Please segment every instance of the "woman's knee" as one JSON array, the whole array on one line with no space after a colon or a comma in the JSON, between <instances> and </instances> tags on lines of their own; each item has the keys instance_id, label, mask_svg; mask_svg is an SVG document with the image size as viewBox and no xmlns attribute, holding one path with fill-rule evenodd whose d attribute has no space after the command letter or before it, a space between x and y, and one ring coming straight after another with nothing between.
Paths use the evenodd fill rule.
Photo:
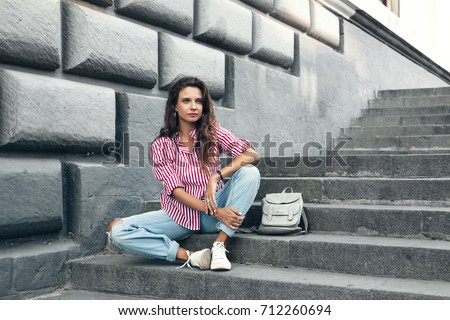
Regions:
<instances>
[{"instance_id":1,"label":"woman's knee","mask_svg":"<svg viewBox=\"0 0 450 320\"><path fill-rule=\"evenodd\" d=\"M244 176L245 176L245 179L248 179L253 182L258 182L259 184L260 178L260 173L257 167L253 165L247 165L239 169L240 173Z\"/></svg>"},{"instance_id":2,"label":"woman's knee","mask_svg":"<svg viewBox=\"0 0 450 320\"><path fill-rule=\"evenodd\" d=\"M121 242L121 235L125 234L123 232L125 228L124 223L122 219L116 219L109 224L108 229L108 235L112 242L117 245L117 244Z\"/></svg>"},{"instance_id":3,"label":"woman's knee","mask_svg":"<svg viewBox=\"0 0 450 320\"><path fill-rule=\"evenodd\" d=\"M123 222L123 220L121 219L117 219L113 220L109 225L108 228L108 232L110 233L112 232L112 228L118 223Z\"/></svg>"}]
</instances>

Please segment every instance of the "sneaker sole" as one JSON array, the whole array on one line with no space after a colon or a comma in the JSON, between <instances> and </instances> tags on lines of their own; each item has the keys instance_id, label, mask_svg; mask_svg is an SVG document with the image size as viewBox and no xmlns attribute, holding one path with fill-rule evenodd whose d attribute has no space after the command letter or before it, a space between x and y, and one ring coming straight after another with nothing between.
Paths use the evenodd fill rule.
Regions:
<instances>
[{"instance_id":1,"label":"sneaker sole","mask_svg":"<svg viewBox=\"0 0 450 320\"><path fill-rule=\"evenodd\" d=\"M214 271L226 271L231 270L231 264L227 263L223 263L217 262L219 263L212 263L211 266L211 270Z\"/></svg>"},{"instance_id":2,"label":"sneaker sole","mask_svg":"<svg viewBox=\"0 0 450 320\"><path fill-rule=\"evenodd\" d=\"M209 249L204 249L199 252L202 252L199 259L198 263L198 267L203 270L208 270L210 269L211 261L211 250Z\"/></svg>"}]
</instances>

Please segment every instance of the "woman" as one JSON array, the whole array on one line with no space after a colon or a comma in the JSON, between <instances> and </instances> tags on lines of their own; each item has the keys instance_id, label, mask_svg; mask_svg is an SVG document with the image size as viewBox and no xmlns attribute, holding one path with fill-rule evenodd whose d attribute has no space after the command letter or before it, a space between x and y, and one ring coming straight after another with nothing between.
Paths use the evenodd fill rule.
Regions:
<instances>
[{"instance_id":1,"label":"woman","mask_svg":"<svg viewBox=\"0 0 450 320\"><path fill-rule=\"evenodd\" d=\"M160 196L161 210L141 214L126 218L114 220L109 227L109 242L119 249L152 258L165 259L169 261L181 260L185 261L184 266L215 270L231 270L231 265L226 256L226 242L241 224L256 195L260 181L259 171L253 166L246 166L257 161L259 157L249 141L237 138L229 131L221 127L216 120L214 106L207 87L201 80L193 77L185 77L176 82L170 90L165 109L164 124L152 145L151 152L154 176L164 184ZM218 233L212 247L194 252L181 247L177 242L199 232L204 233ZM234 158L230 164L221 169L219 156L222 152ZM222 180L226 177L231 177L227 184Z\"/></svg>"}]
</instances>

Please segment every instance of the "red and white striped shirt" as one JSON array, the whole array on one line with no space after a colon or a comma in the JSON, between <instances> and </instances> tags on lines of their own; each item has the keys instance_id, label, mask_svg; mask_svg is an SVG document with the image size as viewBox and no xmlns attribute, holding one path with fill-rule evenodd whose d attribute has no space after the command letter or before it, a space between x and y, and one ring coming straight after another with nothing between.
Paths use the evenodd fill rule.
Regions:
<instances>
[{"instance_id":1,"label":"red and white striped shirt","mask_svg":"<svg viewBox=\"0 0 450 320\"><path fill-rule=\"evenodd\" d=\"M180 140L178 133L171 137L158 137L153 143L151 147L151 155L153 163L153 173L158 180L163 182L163 188L160 194L160 198L161 208L178 224L190 230L200 230L200 212L185 205L177 201L171 192L177 187L183 187L186 192L198 199L203 200L208 181L210 176L205 174L201 168L201 164L195 151L190 151ZM217 139L215 146L216 155L225 154L234 158L238 156L248 148L253 148L252 144L247 140L238 138L228 130L218 125L216 129L217 135ZM217 157L212 172L213 173L220 169L220 162ZM196 129L189 134L196 142ZM217 191L221 189L224 185L221 180L217 185Z\"/></svg>"}]
</instances>

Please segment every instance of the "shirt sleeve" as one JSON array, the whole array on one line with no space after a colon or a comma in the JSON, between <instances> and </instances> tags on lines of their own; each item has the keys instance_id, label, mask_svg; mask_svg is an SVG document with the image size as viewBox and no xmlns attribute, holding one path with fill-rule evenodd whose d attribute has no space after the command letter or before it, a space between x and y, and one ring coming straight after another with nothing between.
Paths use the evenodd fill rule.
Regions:
<instances>
[{"instance_id":1,"label":"shirt sleeve","mask_svg":"<svg viewBox=\"0 0 450 320\"><path fill-rule=\"evenodd\" d=\"M244 152L247 148L254 148L250 141L246 140L247 139L238 138L232 133L228 130L218 125L216 131L217 135L217 139L220 152L235 158Z\"/></svg>"},{"instance_id":2,"label":"shirt sleeve","mask_svg":"<svg viewBox=\"0 0 450 320\"><path fill-rule=\"evenodd\" d=\"M153 164L152 169L155 178L163 183L163 189L164 193L168 196L172 196L172 191L177 187L184 187L184 185L176 172L175 167L176 163L174 146L173 142L169 139L165 138L157 138L153 143L151 147L151 155Z\"/></svg>"}]
</instances>

